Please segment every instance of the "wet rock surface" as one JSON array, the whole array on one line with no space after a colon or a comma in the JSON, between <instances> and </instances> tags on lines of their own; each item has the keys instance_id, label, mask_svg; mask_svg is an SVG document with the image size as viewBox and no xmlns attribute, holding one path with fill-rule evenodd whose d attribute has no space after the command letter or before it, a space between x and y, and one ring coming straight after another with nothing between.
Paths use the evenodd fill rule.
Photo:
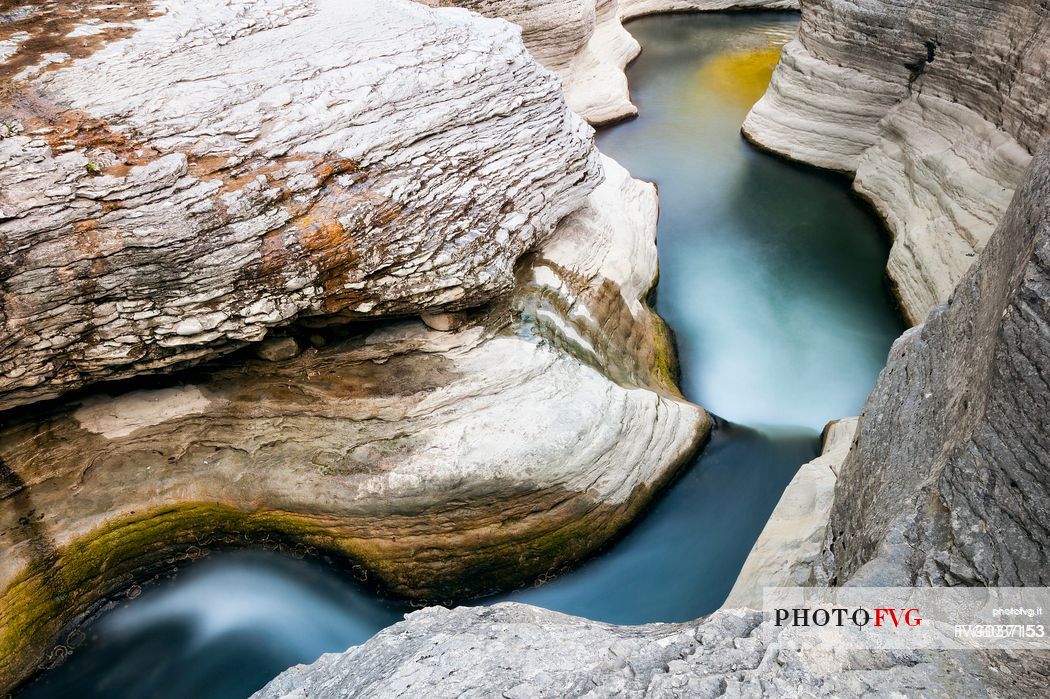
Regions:
<instances>
[{"instance_id":1,"label":"wet rock surface","mask_svg":"<svg viewBox=\"0 0 1050 699\"><path fill-rule=\"evenodd\" d=\"M602 176L589 127L566 107L556 80L527 53L514 27L454 9L433 10L407 0L294 0L192 2L167 0L158 3L124 2L100 8L82 3L17 4L0 22L0 72L8 79L0 95L0 411L97 382L153 372L215 356L263 338L269 328L309 315L350 319L459 309L479 305L512 288L515 261L544 242L562 217L580 207Z\"/></svg>"}]
</instances>

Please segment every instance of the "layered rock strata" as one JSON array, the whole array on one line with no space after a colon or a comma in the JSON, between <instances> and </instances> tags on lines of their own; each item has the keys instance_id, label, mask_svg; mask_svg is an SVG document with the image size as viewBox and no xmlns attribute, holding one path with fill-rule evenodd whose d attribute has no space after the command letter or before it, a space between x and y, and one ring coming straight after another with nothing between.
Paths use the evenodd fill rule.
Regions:
<instances>
[{"instance_id":1,"label":"layered rock strata","mask_svg":"<svg viewBox=\"0 0 1050 699\"><path fill-rule=\"evenodd\" d=\"M560 75L566 101L572 109L593 124L606 124L635 115L638 109L631 103L624 67L640 52L640 46L621 25L619 9L620 0L423 0L430 5L465 7L487 16L503 18L520 26L525 44L538 61Z\"/></svg>"},{"instance_id":2,"label":"layered rock strata","mask_svg":"<svg viewBox=\"0 0 1050 699\"><path fill-rule=\"evenodd\" d=\"M656 277L656 192L607 159L607 178L582 208L561 222L553 239L518 267L516 291L455 332L435 331L415 320L361 330L281 361L237 359L153 388L90 398L13 420L0 434L3 489L0 493L0 686L28 674L61 629L109 592L127 586L147 568L215 545L280 543L349 558L363 574L396 594L432 600L459 598L504 588L555 572L595 550L627 523L697 447L711 425L704 411L682 400L675 389L673 348L662 322L643 302Z\"/></svg>"},{"instance_id":3,"label":"layered rock strata","mask_svg":"<svg viewBox=\"0 0 1050 699\"><path fill-rule=\"evenodd\" d=\"M221 354L264 337L268 329L307 315L354 319L466 308L511 290L515 260L547 240L560 218L579 208L601 178L589 127L565 106L556 78L530 58L514 27L454 9L432 10L407 0L211 0L124 1L26 4L0 14L0 318L0 411L100 381L152 372Z\"/></svg>"},{"instance_id":4,"label":"layered rock strata","mask_svg":"<svg viewBox=\"0 0 1050 699\"><path fill-rule=\"evenodd\" d=\"M843 0L805 0L798 38L787 46L765 97L757 104L743 126L746 136L765 147L804 162L855 174L855 189L872 202L887 222L895 240L887 266L904 310L913 322L921 322L934 305L947 299L999 222L1037 144L1050 128L1050 84L1044 79L1050 60L1050 10L1044 4L1014 0L996 3L949 3L942 0L881 0L864 4Z\"/></svg>"},{"instance_id":5,"label":"layered rock strata","mask_svg":"<svg viewBox=\"0 0 1050 699\"><path fill-rule=\"evenodd\" d=\"M997 231L949 301L897 342L857 425L854 443L837 476L823 550L814 562L813 521L787 538L767 529L762 538L799 541L796 550L783 553L822 571L834 585L1047 585L1050 509L1050 384L1050 144L1048 140L1034 161ZM429 609L414 613L361 646L287 671L254 696L258 699L318 696L482 696L500 692L507 696L817 696L1031 697L1043 693L1050 674L1046 651L874 651L836 643L850 628L779 626L750 609L724 609L691 624L617 627L513 603L482 609ZM812 506L786 498L778 508L779 515L826 511L826 485L816 484ZM795 575L806 566L765 567L768 580L808 583ZM842 448L834 448L812 466L840 459ZM750 589L746 582L733 594L748 599Z\"/></svg>"}]
</instances>

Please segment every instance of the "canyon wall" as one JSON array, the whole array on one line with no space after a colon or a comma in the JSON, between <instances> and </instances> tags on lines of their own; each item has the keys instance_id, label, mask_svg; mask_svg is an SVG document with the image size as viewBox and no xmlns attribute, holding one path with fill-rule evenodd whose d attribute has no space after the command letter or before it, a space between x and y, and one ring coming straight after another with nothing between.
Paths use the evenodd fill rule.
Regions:
<instances>
[{"instance_id":1,"label":"canyon wall","mask_svg":"<svg viewBox=\"0 0 1050 699\"><path fill-rule=\"evenodd\" d=\"M855 189L875 205L895 237L888 268L906 314L917 323L950 294L1001 219L1033 151L1050 126L1050 84L1045 78L1050 65L1050 7L1025 1L946 3L941 0L882 0L860 4L843 0L804 0L798 38L785 49L766 96L756 105L743 127L746 135L758 144L800 161L855 174Z\"/></svg>"},{"instance_id":2,"label":"canyon wall","mask_svg":"<svg viewBox=\"0 0 1050 699\"><path fill-rule=\"evenodd\" d=\"M847 581L900 585L1046 586L1050 581L1050 273L1050 145L1047 141L976 267L967 274L946 305L938 307L923 325L900 337L862 413L857 438L841 471L827 532L825 568L831 583Z\"/></svg>"}]
</instances>

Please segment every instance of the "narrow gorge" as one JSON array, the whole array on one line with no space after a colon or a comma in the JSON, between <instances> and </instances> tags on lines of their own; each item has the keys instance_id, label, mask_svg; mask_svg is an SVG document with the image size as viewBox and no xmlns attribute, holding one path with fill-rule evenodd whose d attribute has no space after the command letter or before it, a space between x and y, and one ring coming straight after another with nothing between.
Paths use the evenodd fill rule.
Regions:
<instances>
[{"instance_id":1,"label":"narrow gorge","mask_svg":"<svg viewBox=\"0 0 1050 699\"><path fill-rule=\"evenodd\" d=\"M763 593L778 588L1043 589L1050 546L1050 147L1050 9L1041 3L922 0L180 0L0 3L0 691L19 697L253 697L420 696L1040 696L1050 681L1050 650L1038 645L949 650L854 647L848 633L780 624L763 605Z\"/></svg>"}]
</instances>

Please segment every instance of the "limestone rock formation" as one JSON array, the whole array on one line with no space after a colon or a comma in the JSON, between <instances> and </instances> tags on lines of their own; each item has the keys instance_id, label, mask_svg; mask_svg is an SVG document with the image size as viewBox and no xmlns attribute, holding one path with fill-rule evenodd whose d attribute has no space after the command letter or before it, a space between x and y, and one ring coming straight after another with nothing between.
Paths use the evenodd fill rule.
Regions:
<instances>
[{"instance_id":1,"label":"limestone rock formation","mask_svg":"<svg viewBox=\"0 0 1050 699\"><path fill-rule=\"evenodd\" d=\"M888 362L862 413L857 440L841 471L827 533L827 573L832 581L866 581L878 584L1041 586L1050 584L1050 291L1050 139L1037 156L996 234L947 304L936 309L923 326L911 330L895 343Z\"/></svg>"},{"instance_id":2,"label":"limestone rock formation","mask_svg":"<svg viewBox=\"0 0 1050 699\"><path fill-rule=\"evenodd\" d=\"M558 73L562 80L565 98L570 107L593 124L605 124L635 115L637 110L630 100L624 68L640 51L640 46L621 25L617 0L423 0L430 5L465 7L490 17L500 17L521 26L525 44L533 55L544 65Z\"/></svg>"},{"instance_id":3,"label":"limestone rock formation","mask_svg":"<svg viewBox=\"0 0 1050 699\"><path fill-rule=\"evenodd\" d=\"M408 0L123 0L113 3L27 3L0 15L0 318L0 411L96 382L151 372L231 351L298 317L319 315L349 319L461 309L486 302L513 287L513 266L520 255L546 242L560 218L579 208L601 178L590 128L566 107L557 80L526 53L516 28L457 9L430 9Z\"/></svg>"},{"instance_id":4,"label":"limestone rock formation","mask_svg":"<svg viewBox=\"0 0 1050 699\"><path fill-rule=\"evenodd\" d=\"M0 432L0 688L30 671L63 626L113 590L124 588L151 566L224 542L274 544L341 554L395 593L433 600L460 598L518 584L567 566L600 546L635 515L693 452L710 428L709 417L676 393L672 344L661 321L643 302L656 277L656 195L654 186L634 180L612 160L605 160L606 179L579 210L562 221L551 241L519 266L515 292L455 332L433 331L417 320L367 327L291 358L266 361L239 356L177 380L153 380L153 387L63 403L45 411L24 411Z\"/></svg>"},{"instance_id":5,"label":"limestone rock formation","mask_svg":"<svg viewBox=\"0 0 1050 699\"><path fill-rule=\"evenodd\" d=\"M850 450L858 422L858 418L847 418L830 423L825 431L822 453L817 459L801 466L787 487L749 554L729 595L723 605L727 608L741 607L763 609L763 590L767 587L789 587L810 586L824 582L820 565L828 520L834 497L837 475Z\"/></svg>"},{"instance_id":6,"label":"limestone rock formation","mask_svg":"<svg viewBox=\"0 0 1050 699\"><path fill-rule=\"evenodd\" d=\"M947 298L997 225L1036 145L1050 129L1050 83L1045 78L1050 60L1050 7L1021 0L951 3L944 0L881 0L859 3L842 0L805 0L798 39L787 46L765 97L757 104L744 125L745 135L763 146L802 161L855 174L855 186L884 216L895 239L888 267L904 309L913 322L921 322L933 306Z\"/></svg>"},{"instance_id":7,"label":"limestone rock formation","mask_svg":"<svg viewBox=\"0 0 1050 699\"><path fill-rule=\"evenodd\" d=\"M1039 696L1045 688L1047 665L1037 656L1029 656L1019 670L1017 656L1003 654L975 659L975 654L909 651L887 652L830 651L815 649L818 641L828 642L828 631L776 626L754 610L726 610L689 624L609 625L515 603L503 603L487 608L427 609L409 614L405 621L384 630L364 644L341 654L326 654L313 664L292 667L254 695L252 699L300 699L349 696L363 698L420 697L606 698L675 697L698 699L721 697L933 697L970 698Z\"/></svg>"}]
</instances>

